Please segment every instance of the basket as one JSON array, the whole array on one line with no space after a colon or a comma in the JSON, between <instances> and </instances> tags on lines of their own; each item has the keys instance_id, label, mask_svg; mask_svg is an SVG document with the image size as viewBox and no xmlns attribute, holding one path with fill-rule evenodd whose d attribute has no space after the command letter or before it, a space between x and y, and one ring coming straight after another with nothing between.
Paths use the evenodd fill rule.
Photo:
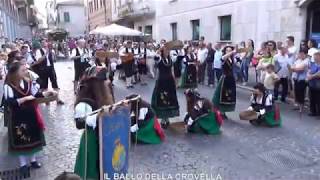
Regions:
<instances>
[{"instance_id":1,"label":"basket","mask_svg":"<svg viewBox=\"0 0 320 180\"><path fill-rule=\"evenodd\" d=\"M57 96L47 96L49 97L37 98L36 97L36 101L35 99L36 103L40 104L43 103L48 103L52 101L56 101L57 100Z\"/></svg>"},{"instance_id":2,"label":"basket","mask_svg":"<svg viewBox=\"0 0 320 180\"><path fill-rule=\"evenodd\" d=\"M131 53L127 53L126 55L121 57L122 63L128 63L134 60L134 55Z\"/></svg>"},{"instance_id":3,"label":"basket","mask_svg":"<svg viewBox=\"0 0 320 180\"><path fill-rule=\"evenodd\" d=\"M171 41L166 43L165 46L167 49L172 50L177 50L182 49L184 45L183 46L183 42L179 40L174 40L176 41Z\"/></svg>"},{"instance_id":4,"label":"basket","mask_svg":"<svg viewBox=\"0 0 320 180\"><path fill-rule=\"evenodd\" d=\"M116 52L108 51L106 53L108 58L110 59L113 58L118 58L119 56L120 55Z\"/></svg>"},{"instance_id":5,"label":"basket","mask_svg":"<svg viewBox=\"0 0 320 180\"><path fill-rule=\"evenodd\" d=\"M103 50L97 50L95 53L95 57L100 59L103 60L107 58L107 52Z\"/></svg>"}]
</instances>

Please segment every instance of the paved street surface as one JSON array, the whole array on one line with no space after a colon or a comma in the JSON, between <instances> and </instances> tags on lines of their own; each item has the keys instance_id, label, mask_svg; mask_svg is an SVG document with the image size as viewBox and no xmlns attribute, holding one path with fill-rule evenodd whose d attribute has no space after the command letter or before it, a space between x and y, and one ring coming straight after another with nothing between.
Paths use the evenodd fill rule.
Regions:
<instances>
[{"instance_id":1,"label":"paved street surface","mask_svg":"<svg viewBox=\"0 0 320 180\"><path fill-rule=\"evenodd\" d=\"M163 176L170 175L174 178L177 173L198 174L205 174L212 179L220 175L221 179L250 180L278 179L285 180L307 180L320 179L320 123L319 119L308 117L305 113L300 119L298 112L291 110L291 106L281 104L282 110L283 126L279 128L262 128L253 127L249 123L238 120L238 113L232 113L228 114L231 120L226 120L223 126L221 135L213 136L190 134L185 134L181 128L177 128L166 130L166 141L159 145L144 145L132 146L130 157L130 172L134 174L149 173L155 173ZM72 62L57 62L56 66L62 99L67 103L63 106L57 106L54 102L49 106L41 105L46 121L46 135L47 145L40 154L40 162L44 164L42 169L32 171L32 180L51 180L60 173L64 171L73 171L74 164L81 131L76 129L73 120L74 95L72 81L73 77ZM0 171L17 168L18 159L7 154L7 130L3 128L1 119L0 136ZM118 100L133 92L141 94L144 99L150 100L154 85L152 80L146 87L138 85L132 90L127 90L124 86L124 82L115 80L115 95ZM250 92L239 89L237 93L237 111L248 107ZM182 89L178 91L181 116L173 121L182 121L182 117L185 113L185 100ZM214 89L202 85L199 91L205 96L211 99Z\"/></svg>"}]
</instances>

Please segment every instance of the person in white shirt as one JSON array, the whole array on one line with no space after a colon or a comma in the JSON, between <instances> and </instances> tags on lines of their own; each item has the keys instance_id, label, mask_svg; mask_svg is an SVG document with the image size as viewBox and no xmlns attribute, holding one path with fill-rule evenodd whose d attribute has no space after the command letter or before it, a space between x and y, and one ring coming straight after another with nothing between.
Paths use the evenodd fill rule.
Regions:
<instances>
[{"instance_id":1,"label":"person in white shirt","mask_svg":"<svg viewBox=\"0 0 320 180\"><path fill-rule=\"evenodd\" d=\"M311 39L309 41L308 39L308 44L307 44L309 49L308 51L308 55L311 59L310 58L311 62L314 62L314 54L318 52L318 48L317 50L316 45L317 44L315 40Z\"/></svg>"},{"instance_id":2,"label":"person in white shirt","mask_svg":"<svg viewBox=\"0 0 320 180\"><path fill-rule=\"evenodd\" d=\"M130 55L134 55L134 50L132 47L132 43L131 41L127 41L121 49L120 47L119 54L119 55L121 59L122 63L122 67L124 71L126 79L126 86L129 90L129 88L134 88L133 84L132 84L134 81L133 74L134 76L134 57Z\"/></svg>"},{"instance_id":3,"label":"person in white shirt","mask_svg":"<svg viewBox=\"0 0 320 180\"><path fill-rule=\"evenodd\" d=\"M50 48L49 47L47 40L43 39L41 42L41 48L36 51L35 56L38 71L36 72L39 76L40 82L40 88L43 90L48 90L48 84L50 78L51 85L53 89L57 92L59 92L59 88L58 86L56 73L54 65L54 51ZM57 100L57 104L59 105L63 105L64 103L58 96Z\"/></svg>"},{"instance_id":4,"label":"person in white shirt","mask_svg":"<svg viewBox=\"0 0 320 180\"><path fill-rule=\"evenodd\" d=\"M31 67L35 62L35 58L34 60L31 54L28 50L28 46L27 45L23 45L21 48L21 54L26 60L28 66Z\"/></svg>"},{"instance_id":5,"label":"person in white shirt","mask_svg":"<svg viewBox=\"0 0 320 180\"><path fill-rule=\"evenodd\" d=\"M147 64L149 72L150 73L152 78L155 78L155 69L156 71L155 65L155 61L154 59L156 55L155 46L151 43L150 42L147 46Z\"/></svg>"},{"instance_id":6,"label":"person in white shirt","mask_svg":"<svg viewBox=\"0 0 320 180\"><path fill-rule=\"evenodd\" d=\"M268 93L273 94L274 92L276 82L279 80L279 76L274 72L274 66L273 64L269 64L266 68L266 72L263 80L263 83L266 88L268 92Z\"/></svg>"},{"instance_id":7,"label":"person in white shirt","mask_svg":"<svg viewBox=\"0 0 320 180\"><path fill-rule=\"evenodd\" d=\"M221 45L220 43L216 43L215 47L214 48L215 52L214 56L213 69L214 73L213 78L213 80L214 82L216 77L218 82L219 81L222 74L222 57L223 53L222 52Z\"/></svg>"},{"instance_id":8,"label":"person in white shirt","mask_svg":"<svg viewBox=\"0 0 320 180\"><path fill-rule=\"evenodd\" d=\"M307 74L310 61L309 57L307 55L307 50L303 49L302 49L299 51L298 58L294 63L293 65L289 67L289 69L292 73L293 71L294 83L294 88L295 100L299 107L300 112L302 112L305 101L305 96L307 84L306 80L307 78Z\"/></svg>"},{"instance_id":9,"label":"person in white shirt","mask_svg":"<svg viewBox=\"0 0 320 180\"><path fill-rule=\"evenodd\" d=\"M206 59L208 55L208 49L207 49L205 44L202 41L199 46L199 48L197 52L197 59L199 63L198 70L198 83L203 84L204 84L206 65Z\"/></svg>"},{"instance_id":10,"label":"person in white shirt","mask_svg":"<svg viewBox=\"0 0 320 180\"><path fill-rule=\"evenodd\" d=\"M294 37L292 36L287 36L286 45L287 45L288 53L287 52L290 62L291 66L292 65L296 59L298 51L297 47L294 44ZM289 92L292 92L293 94L293 79L292 74L290 71L289 80Z\"/></svg>"},{"instance_id":11,"label":"person in white shirt","mask_svg":"<svg viewBox=\"0 0 320 180\"><path fill-rule=\"evenodd\" d=\"M275 85L274 94L274 99L277 100L278 98L279 93L279 89L280 85L282 86L281 99L282 102L285 102L288 94L288 87L289 83L288 82L290 74L288 67L290 64L290 59L287 53L288 51L289 50L285 47L280 47L279 50L280 51L274 58L276 66L275 70L280 79L279 80Z\"/></svg>"},{"instance_id":12,"label":"person in white shirt","mask_svg":"<svg viewBox=\"0 0 320 180\"><path fill-rule=\"evenodd\" d=\"M70 57L74 62L74 69L75 73L74 84L74 91L76 92L78 85L78 83L82 75L86 69L86 68L90 67L89 60L89 52L86 48L86 41L83 39L79 39L77 42L77 47L73 49L72 50Z\"/></svg>"}]
</instances>

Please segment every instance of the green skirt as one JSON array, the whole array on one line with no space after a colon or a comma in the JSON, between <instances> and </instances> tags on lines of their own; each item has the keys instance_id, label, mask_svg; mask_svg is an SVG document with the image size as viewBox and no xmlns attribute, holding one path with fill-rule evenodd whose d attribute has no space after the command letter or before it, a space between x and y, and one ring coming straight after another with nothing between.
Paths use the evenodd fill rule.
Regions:
<instances>
[{"instance_id":1,"label":"green skirt","mask_svg":"<svg viewBox=\"0 0 320 180\"><path fill-rule=\"evenodd\" d=\"M98 140L94 130L92 129L86 129L88 130L84 131L81 137L78 153L76 159L75 167L74 172L78 175L83 179L84 179L85 175L85 168L87 169L86 174L87 178L90 179L98 179L99 177L98 156L99 151L98 148ZM87 148L86 146L85 137L86 131L87 133ZM86 149L87 149L87 154L85 154ZM86 159L87 157L87 162L85 166Z\"/></svg>"},{"instance_id":2,"label":"green skirt","mask_svg":"<svg viewBox=\"0 0 320 180\"><path fill-rule=\"evenodd\" d=\"M193 82L188 82L188 74L187 70L185 70L182 75L181 79L180 80L179 87L182 88L196 88L197 86L197 82L196 78Z\"/></svg>"},{"instance_id":3,"label":"green skirt","mask_svg":"<svg viewBox=\"0 0 320 180\"><path fill-rule=\"evenodd\" d=\"M133 141L137 136L137 141L141 143L150 144L159 144L161 143L161 139L157 133L155 128L154 127L155 119L153 118L146 123L144 127L140 128L139 129L136 133L138 134L133 133Z\"/></svg>"},{"instance_id":4,"label":"green skirt","mask_svg":"<svg viewBox=\"0 0 320 180\"><path fill-rule=\"evenodd\" d=\"M263 119L267 126L273 127L277 126L281 126L282 122L280 115L277 118L275 114L277 113L274 111L270 111L272 112L267 112L264 117Z\"/></svg>"},{"instance_id":5,"label":"green skirt","mask_svg":"<svg viewBox=\"0 0 320 180\"><path fill-rule=\"evenodd\" d=\"M235 106L236 106L235 102L234 104L221 104L220 102L221 98L221 94L222 86L224 82L224 76L222 76L219 81L215 91L214 94L213 99L212 97L212 102L215 108L216 108L223 113L227 112L231 112L235 111Z\"/></svg>"},{"instance_id":6,"label":"green skirt","mask_svg":"<svg viewBox=\"0 0 320 180\"><path fill-rule=\"evenodd\" d=\"M199 118L189 129L189 132L196 133L213 134L220 134L220 126L217 122L216 119L216 115L214 112L210 112L204 116L200 117Z\"/></svg>"}]
</instances>

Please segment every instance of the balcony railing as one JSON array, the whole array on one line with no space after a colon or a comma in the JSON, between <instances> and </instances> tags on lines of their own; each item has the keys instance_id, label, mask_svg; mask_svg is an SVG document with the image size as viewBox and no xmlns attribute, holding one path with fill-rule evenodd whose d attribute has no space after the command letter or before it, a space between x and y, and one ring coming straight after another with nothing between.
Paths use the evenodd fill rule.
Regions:
<instances>
[{"instance_id":1,"label":"balcony railing","mask_svg":"<svg viewBox=\"0 0 320 180\"><path fill-rule=\"evenodd\" d=\"M121 18L127 17L131 17L133 18L138 17L136 18L147 15L151 14L150 15L155 13L154 7L152 5L150 0L149 2L137 3L139 2L131 3L133 2L128 2L123 5L119 7L118 8L118 16Z\"/></svg>"}]
</instances>

